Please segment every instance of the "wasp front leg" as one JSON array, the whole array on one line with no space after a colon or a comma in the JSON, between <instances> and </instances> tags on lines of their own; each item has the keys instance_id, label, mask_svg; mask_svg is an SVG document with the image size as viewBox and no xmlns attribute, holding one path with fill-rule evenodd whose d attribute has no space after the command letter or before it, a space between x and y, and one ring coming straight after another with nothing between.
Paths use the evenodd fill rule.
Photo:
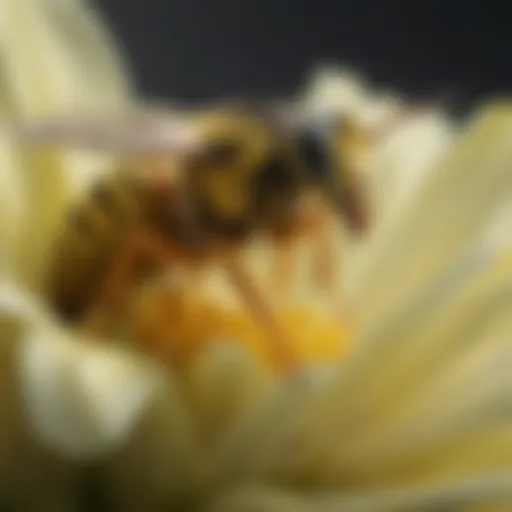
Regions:
<instances>
[{"instance_id":1,"label":"wasp front leg","mask_svg":"<svg viewBox=\"0 0 512 512\"><path fill-rule=\"evenodd\" d=\"M290 220L289 229L284 233L272 234L273 261L272 274L273 282L280 298L288 296L296 275L296 269L297 257L299 250L299 242L305 240L316 240L323 218L318 214L322 212L315 197L306 197L297 202L291 210L292 214Z\"/></svg>"},{"instance_id":2,"label":"wasp front leg","mask_svg":"<svg viewBox=\"0 0 512 512\"><path fill-rule=\"evenodd\" d=\"M333 286L338 268L338 263L336 255L336 250L332 219L328 211L324 211L320 214L322 217L316 235L316 241L314 249L314 266L313 270L315 285L322 291L329 293L333 290Z\"/></svg>"},{"instance_id":3,"label":"wasp front leg","mask_svg":"<svg viewBox=\"0 0 512 512\"><path fill-rule=\"evenodd\" d=\"M293 282L295 271L294 273L296 247L295 240L287 240L283 241L279 240L274 243L274 256L273 277L273 281L277 292L280 298L289 294Z\"/></svg>"},{"instance_id":4,"label":"wasp front leg","mask_svg":"<svg viewBox=\"0 0 512 512\"><path fill-rule=\"evenodd\" d=\"M280 324L275 317L274 311L269 301L261 290L256 285L248 272L237 255L225 259L224 266L227 274L233 286L239 293L243 301L257 324L263 327L268 336L269 341L273 343L272 349L281 368L287 372L291 372L295 371L299 368L299 364L292 346Z\"/></svg>"},{"instance_id":5,"label":"wasp front leg","mask_svg":"<svg viewBox=\"0 0 512 512\"><path fill-rule=\"evenodd\" d=\"M331 213L323 201L317 198L312 198L304 201L298 213L297 224L302 236L310 242L313 253L313 284L319 289L326 292L330 292L334 281L337 265L335 242L333 231L333 219Z\"/></svg>"}]
</instances>

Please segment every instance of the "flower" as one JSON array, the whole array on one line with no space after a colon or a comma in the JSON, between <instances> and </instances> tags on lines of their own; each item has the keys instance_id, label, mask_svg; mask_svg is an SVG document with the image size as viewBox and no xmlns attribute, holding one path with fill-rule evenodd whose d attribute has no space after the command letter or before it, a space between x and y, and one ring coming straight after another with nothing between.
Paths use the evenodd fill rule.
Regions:
<instances>
[{"instance_id":1,"label":"flower","mask_svg":"<svg viewBox=\"0 0 512 512\"><path fill-rule=\"evenodd\" d=\"M356 321L355 339L347 356L329 367L306 366L303 372L285 379L275 375L242 344L223 342L205 344L185 375L174 375L122 349L88 344L59 325L41 305L29 300L31 293L3 287L0 304L2 326L0 341L2 352L16 340L22 348L13 361L24 394L26 417L39 444L76 462L81 470L93 461L100 467L106 492L118 509L153 510L179 509L219 512L242 510L302 511L413 510L466 507L510 509L512 502L512 439L509 413L512 388L510 365L512 246L505 226L510 218L512 108L508 102L491 101L475 113L462 134L458 135L440 118L420 137L424 125L418 121L416 137L402 137L388 157L398 166L392 177L379 165L372 172L382 180L394 180L381 199L382 215L371 236L363 244L350 246L338 235L347 250L343 285ZM46 1L25 14L40 15L39 31L50 38L64 37L66 23L80 25L88 12L83 4L63 19L64 3ZM114 59L113 66L91 90L102 106L103 90L123 80ZM37 155L21 167L9 166L14 176L22 168L28 190L34 187L29 169L49 168L45 155ZM6 105L26 114L63 108L44 101L22 104L4 97ZM353 85L350 105L357 105L369 120L369 105L376 97ZM109 50L84 41L72 50L92 62ZM42 194L30 218L34 231L39 213L55 199L51 192ZM64 482L50 483L54 508L59 489L62 501L72 496ZM10 48L32 69L23 41ZM68 85L83 76L77 66L67 68ZM61 179L75 163L66 159L56 169ZM61 24L50 27L40 21L59 12ZM56 48L42 51L40 60L58 58ZM8 401L0 401L2 417L9 421ZM17 74L9 68L2 80L10 84ZM19 200L34 197L20 184ZM258 268L266 252L251 253ZM57 87L48 87L46 96L58 98ZM124 86L115 87L114 95L124 100ZM424 162L408 157L424 149ZM12 0L12 7L29 5L28 1ZM51 219L40 218L45 234ZM9 177L6 182L13 191L16 183ZM366 96L366 102L355 102L357 95ZM65 203L68 191L58 191ZM336 96L336 87L330 86L329 95ZM340 108L331 100L326 108ZM97 18L89 18L91 31Z\"/></svg>"},{"instance_id":2,"label":"flower","mask_svg":"<svg viewBox=\"0 0 512 512\"><path fill-rule=\"evenodd\" d=\"M81 0L5 0L1 8L2 37L0 41L2 102L0 111L4 121L51 114L59 114L98 108L119 109L131 103L132 85L110 32L102 25L91 6ZM1 187L9 215L1 220L0 232L10 239L11 254L5 254L5 264L18 274L18 278L31 287L38 286L47 241L51 239L67 201L78 193L85 183L105 167L104 159L63 151L27 151L14 141L3 139L1 150L3 174L2 183L9 181L9 188Z\"/></svg>"}]
</instances>

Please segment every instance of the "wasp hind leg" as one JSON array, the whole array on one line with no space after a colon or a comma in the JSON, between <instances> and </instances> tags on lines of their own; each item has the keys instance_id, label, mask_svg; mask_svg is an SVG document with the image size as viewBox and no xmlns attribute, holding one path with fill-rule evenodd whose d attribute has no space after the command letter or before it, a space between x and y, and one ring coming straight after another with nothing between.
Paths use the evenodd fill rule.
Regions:
<instances>
[{"instance_id":1,"label":"wasp hind leg","mask_svg":"<svg viewBox=\"0 0 512 512\"><path fill-rule=\"evenodd\" d=\"M156 267L162 267L179 257L180 253L179 249L158 235L141 230L133 232L121 246L114 257L100 288L95 304L85 321L85 329L87 333L96 335L107 334L122 316L123 310L130 293L138 278L141 264Z\"/></svg>"}]
</instances>

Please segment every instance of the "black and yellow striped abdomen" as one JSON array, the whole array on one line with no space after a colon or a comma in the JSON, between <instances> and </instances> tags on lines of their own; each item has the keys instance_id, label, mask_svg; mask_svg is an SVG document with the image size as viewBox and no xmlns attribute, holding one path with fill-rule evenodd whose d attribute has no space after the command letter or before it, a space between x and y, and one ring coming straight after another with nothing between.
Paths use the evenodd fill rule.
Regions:
<instances>
[{"instance_id":1,"label":"black and yellow striped abdomen","mask_svg":"<svg viewBox=\"0 0 512 512\"><path fill-rule=\"evenodd\" d=\"M78 322L83 319L94 302L107 272L126 238L134 228L141 217L143 206L139 189L125 172L121 171L99 180L92 187L80 201L69 210L53 246L49 259L45 284L46 297L50 304L63 319L70 322Z\"/></svg>"}]
</instances>

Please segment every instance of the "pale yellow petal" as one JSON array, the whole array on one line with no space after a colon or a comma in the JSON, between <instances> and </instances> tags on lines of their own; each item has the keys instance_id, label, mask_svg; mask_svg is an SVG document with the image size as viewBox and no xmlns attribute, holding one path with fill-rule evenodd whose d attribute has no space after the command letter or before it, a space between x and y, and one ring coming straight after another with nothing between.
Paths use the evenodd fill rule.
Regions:
<instances>
[{"instance_id":1,"label":"pale yellow petal","mask_svg":"<svg viewBox=\"0 0 512 512\"><path fill-rule=\"evenodd\" d=\"M114 109L131 102L130 82L121 59L105 29L85 2L77 0L6 0L0 7L0 18L3 28L0 39L1 65L0 82L5 108L1 111L4 118L13 119L95 108ZM72 194L86 183L104 167L104 161L57 151L28 151L14 146L16 161L11 163L5 172L11 175L13 194L18 180L22 180L25 213L12 259L16 261L19 278L36 287L47 243L51 237Z\"/></svg>"},{"instance_id":2,"label":"pale yellow petal","mask_svg":"<svg viewBox=\"0 0 512 512\"><path fill-rule=\"evenodd\" d=\"M386 223L381 224L347 275L347 289L361 315L361 321L366 329L378 328L382 319L403 307L428 282L438 277L440 271L452 262L472 244L493 221L499 209L510 200L511 180L508 169L511 156L510 146L512 111L508 103L495 103L486 107L477 115L468 132L450 152L444 162L431 173L423 186L415 190L401 216L395 216Z\"/></svg>"}]
</instances>

